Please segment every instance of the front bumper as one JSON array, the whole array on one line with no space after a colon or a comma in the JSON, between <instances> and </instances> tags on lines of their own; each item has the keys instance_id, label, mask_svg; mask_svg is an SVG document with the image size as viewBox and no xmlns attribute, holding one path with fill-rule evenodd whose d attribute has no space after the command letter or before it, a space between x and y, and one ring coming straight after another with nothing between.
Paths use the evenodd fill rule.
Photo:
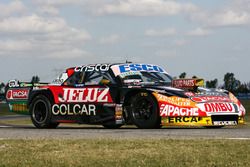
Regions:
<instances>
[{"instance_id":1,"label":"front bumper","mask_svg":"<svg viewBox=\"0 0 250 167\"><path fill-rule=\"evenodd\" d=\"M214 115L210 116L202 117L195 116L173 117L162 117L161 120L161 125L164 126L235 126L240 124L244 124L244 117L241 117L237 115Z\"/></svg>"}]
</instances>

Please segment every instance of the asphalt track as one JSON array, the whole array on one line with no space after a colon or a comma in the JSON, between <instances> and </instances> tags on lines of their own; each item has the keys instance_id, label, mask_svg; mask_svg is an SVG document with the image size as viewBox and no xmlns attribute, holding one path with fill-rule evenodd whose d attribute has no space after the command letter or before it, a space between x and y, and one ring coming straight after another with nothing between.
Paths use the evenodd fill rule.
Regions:
<instances>
[{"instance_id":1,"label":"asphalt track","mask_svg":"<svg viewBox=\"0 0 250 167\"><path fill-rule=\"evenodd\" d=\"M0 140L7 139L101 139L105 138L116 139L231 139L246 140L250 140L250 127L249 125L234 127L229 127L218 129L194 128L181 128L177 127L173 128L151 129L138 129L132 126L125 126L119 129L105 129L101 126L89 125L85 126L83 125L74 127L65 125L60 126L56 129L37 129L31 125L20 125L0 124ZM0 120L9 119L27 119L27 117L20 116L20 117L12 116L8 117L0 117Z\"/></svg>"}]
</instances>

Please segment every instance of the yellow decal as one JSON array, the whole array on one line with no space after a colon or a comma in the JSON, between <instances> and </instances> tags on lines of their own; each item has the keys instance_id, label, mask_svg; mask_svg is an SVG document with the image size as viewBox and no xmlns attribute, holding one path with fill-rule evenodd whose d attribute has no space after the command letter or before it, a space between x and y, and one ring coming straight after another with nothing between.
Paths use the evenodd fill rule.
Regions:
<instances>
[{"instance_id":1,"label":"yellow decal","mask_svg":"<svg viewBox=\"0 0 250 167\"><path fill-rule=\"evenodd\" d=\"M229 93L229 97L234 103L238 104L239 100L230 92Z\"/></svg>"},{"instance_id":2,"label":"yellow decal","mask_svg":"<svg viewBox=\"0 0 250 167\"><path fill-rule=\"evenodd\" d=\"M184 125L189 126L208 126L213 125L212 122L212 121L211 117L202 117L192 116L188 117L188 116L186 117L162 117L162 125L165 126L180 126Z\"/></svg>"},{"instance_id":3,"label":"yellow decal","mask_svg":"<svg viewBox=\"0 0 250 167\"><path fill-rule=\"evenodd\" d=\"M27 105L25 104L13 104L12 107L12 111L17 112L23 112L28 110Z\"/></svg>"},{"instance_id":4,"label":"yellow decal","mask_svg":"<svg viewBox=\"0 0 250 167\"><path fill-rule=\"evenodd\" d=\"M152 94L156 97L157 101L161 102L165 102L169 104L172 104L178 106L192 107L196 107L196 103L189 99L185 98L181 98L176 96L172 96L170 97L156 93L154 93Z\"/></svg>"},{"instance_id":5,"label":"yellow decal","mask_svg":"<svg viewBox=\"0 0 250 167\"><path fill-rule=\"evenodd\" d=\"M188 117L184 116L185 117L163 117L161 118L161 122L162 126L216 126L216 123L220 122L224 122L222 121L215 121L213 122L211 117L204 117L192 116ZM238 120L238 124L237 121L224 121L228 124L223 124L225 125L229 125L244 124L244 119L243 117L239 117ZM220 125L224 126L221 124L220 124ZM231 123L233 124L230 124Z\"/></svg>"}]
</instances>

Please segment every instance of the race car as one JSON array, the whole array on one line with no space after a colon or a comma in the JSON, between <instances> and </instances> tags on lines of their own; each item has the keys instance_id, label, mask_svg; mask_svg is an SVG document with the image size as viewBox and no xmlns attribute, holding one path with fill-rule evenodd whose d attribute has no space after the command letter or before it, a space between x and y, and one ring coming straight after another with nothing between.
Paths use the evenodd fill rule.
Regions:
<instances>
[{"instance_id":1,"label":"race car","mask_svg":"<svg viewBox=\"0 0 250 167\"><path fill-rule=\"evenodd\" d=\"M137 63L117 63L115 64L93 64L80 66L69 68L58 77L51 83L36 83L20 82L16 80L9 81L6 96L10 111L18 113L29 114L34 125L38 128L55 128L61 123L98 124L102 125L107 128L118 128L126 124L132 124L139 128L159 128L163 126L196 126L220 128L224 126L244 124L245 109L238 99L231 93L225 90L204 88L204 80L196 78L194 79L173 79L164 69L157 65Z\"/></svg>"}]
</instances>

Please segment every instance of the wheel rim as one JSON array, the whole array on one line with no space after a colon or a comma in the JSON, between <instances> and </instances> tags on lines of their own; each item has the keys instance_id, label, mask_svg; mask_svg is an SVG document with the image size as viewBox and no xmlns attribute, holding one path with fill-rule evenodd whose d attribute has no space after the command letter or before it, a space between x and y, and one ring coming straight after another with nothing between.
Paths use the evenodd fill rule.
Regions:
<instances>
[{"instance_id":1,"label":"wheel rim","mask_svg":"<svg viewBox=\"0 0 250 167\"><path fill-rule=\"evenodd\" d=\"M150 119L151 116L153 112L153 105L151 101L145 98L141 98L135 101L135 103L134 108L132 114L134 118L134 119L141 120L146 120Z\"/></svg>"},{"instance_id":2,"label":"wheel rim","mask_svg":"<svg viewBox=\"0 0 250 167\"><path fill-rule=\"evenodd\" d=\"M42 123L46 121L47 115L47 106L45 102L41 100L39 100L34 103L34 104L32 116L34 120L38 123Z\"/></svg>"}]
</instances>

